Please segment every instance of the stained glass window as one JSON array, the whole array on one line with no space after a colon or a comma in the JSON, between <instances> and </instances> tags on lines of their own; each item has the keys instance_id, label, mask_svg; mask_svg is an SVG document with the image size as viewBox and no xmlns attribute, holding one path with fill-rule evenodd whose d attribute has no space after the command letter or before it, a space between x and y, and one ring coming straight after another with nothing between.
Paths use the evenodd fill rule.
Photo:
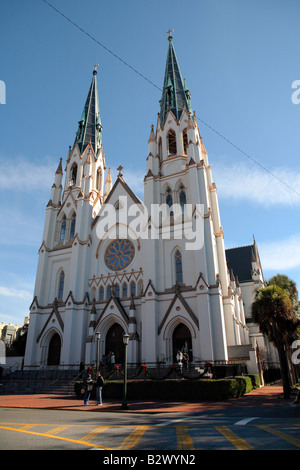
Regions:
<instances>
[{"instance_id":1,"label":"stained glass window","mask_svg":"<svg viewBox=\"0 0 300 470\"><path fill-rule=\"evenodd\" d=\"M60 236L60 241L64 241L65 237L66 227L66 217L65 214L62 220Z\"/></svg>"},{"instance_id":2,"label":"stained glass window","mask_svg":"<svg viewBox=\"0 0 300 470\"><path fill-rule=\"evenodd\" d=\"M182 260L181 253L177 250L175 254L175 262L176 278L176 282L181 283L183 282L182 265Z\"/></svg>"},{"instance_id":3,"label":"stained glass window","mask_svg":"<svg viewBox=\"0 0 300 470\"><path fill-rule=\"evenodd\" d=\"M124 270L132 261L134 257L135 252L133 243L129 240L124 239L116 239L110 243L105 252L105 256L104 257L106 265L109 269L116 271Z\"/></svg>"}]
</instances>

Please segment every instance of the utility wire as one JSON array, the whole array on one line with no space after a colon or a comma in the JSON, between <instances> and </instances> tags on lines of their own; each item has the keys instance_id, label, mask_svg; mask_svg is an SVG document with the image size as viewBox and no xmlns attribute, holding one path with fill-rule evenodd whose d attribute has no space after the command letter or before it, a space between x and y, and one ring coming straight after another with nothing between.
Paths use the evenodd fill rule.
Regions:
<instances>
[{"instance_id":1,"label":"utility wire","mask_svg":"<svg viewBox=\"0 0 300 470\"><path fill-rule=\"evenodd\" d=\"M76 23L59 10L46 0L41 0L46 4L84 34L103 48L117 59L122 63L128 67L135 73L145 80L157 89L161 91L163 90L144 75L137 70L129 64L107 47ZM202 123L229 144L244 155L253 162L259 166L282 184L295 193L300 198L300 194L296 190L283 181L277 176L248 154L228 139L215 129L200 118L196 116L198 121Z\"/></svg>"},{"instance_id":2,"label":"utility wire","mask_svg":"<svg viewBox=\"0 0 300 470\"><path fill-rule=\"evenodd\" d=\"M85 30L72 20L69 18L59 10L46 0L41 0L50 7L65 19L95 42L120 61L134 72L136 73L152 85L161 91L163 90L159 87L133 67L112 51Z\"/></svg>"}]
</instances>

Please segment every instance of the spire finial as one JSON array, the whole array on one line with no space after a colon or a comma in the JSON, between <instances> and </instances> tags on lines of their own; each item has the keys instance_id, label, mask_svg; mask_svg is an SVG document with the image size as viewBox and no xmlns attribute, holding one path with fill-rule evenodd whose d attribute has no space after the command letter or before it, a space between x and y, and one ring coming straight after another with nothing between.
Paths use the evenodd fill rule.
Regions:
<instances>
[{"instance_id":1,"label":"spire finial","mask_svg":"<svg viewBox=\"0 0 300 470\"><path fill-rule=\"evenodd\" d=\"M167 32L168 35L169 33L168 40L171 41L172 39L171 33L175 30L173 29L169 29Z\"/></svg>"},{"instance_id":2,"label":"spire finial","mask_svg":"<svg viewBox=\"0 0 300 470\"><path fill-rule=\"evenodd\" d=\"M93 74L96 75L97 73L97 68L99 65L100 64L95 64L93 67Z\"/></svg>"}]
</instances>

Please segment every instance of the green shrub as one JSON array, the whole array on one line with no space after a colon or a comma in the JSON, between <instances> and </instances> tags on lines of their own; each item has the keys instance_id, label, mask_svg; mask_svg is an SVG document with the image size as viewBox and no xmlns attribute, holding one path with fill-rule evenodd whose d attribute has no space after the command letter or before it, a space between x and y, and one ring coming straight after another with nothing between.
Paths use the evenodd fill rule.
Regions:
<instances>
[{"instance_id":1,"label":"green shrub","mask_svg":"<svg viewBox=\"0 0 300 470\"><path fill-rule=\"evenodd\" d=\"M253 387L251 378L248 376L238 376L233 378L239 383L239 395L237 396L242 396L252 391Z\"/></svg>"},{"instance_id":2,"label":"green shrub","mask_svg":"<svg viewBox=\"0 0 300 470\"><path fill-rule=\"evenodd\" d=\"M248 378L249 376L252 382L252 385L253 389L259 388L261 384L259 375L257 374L248 374Z\"/></svg>"},{"instance_id":3,"label":"green shrub","mask_svg":"<svg viewBox=\"0 0 300 470\"><path fill-rule=\"evenodd\" d=\"M187 380L183 379L147 380L129 380L127 386L127 396L129 400L134 399L145 400L149 399L174 401L178 400L189 401L212 400L217 401L240 397L252 390L252 381L250 377L245 376L222 379L207 379ZM113 381L106 380L103 389L103 399L122 399L123 393L123 380ZM84 397L81 393L82 382L75 382L75 392L78 397ZM94 390L91 396L94 397Z\"/></svg>"}]
</instances>

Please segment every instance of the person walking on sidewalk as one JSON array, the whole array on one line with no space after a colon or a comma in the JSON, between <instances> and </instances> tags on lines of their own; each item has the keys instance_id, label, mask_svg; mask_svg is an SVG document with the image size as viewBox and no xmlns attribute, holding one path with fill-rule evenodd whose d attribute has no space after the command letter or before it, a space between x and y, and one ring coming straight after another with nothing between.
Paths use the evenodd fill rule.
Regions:
<instances>
[{"instance_id":1,"label":"person walking on sidewalk","mask_svg":"<svg viewBox=\"0 0 300 470\"><path fill-rule=\"evenodd\" d=\"M91 375L89 374L85 380L85 384L84 399L84 405L87 406L89 405L89 401L93 387L93 381Z\"/></svg>"},{"instance_id":2,"label":"person walking on sidewalk","mask_svg":"<svg viewBox=\"0 0 300 470\"><path fill-rule=\"evenodd\" d=\"M96 374L96 397L97 403L98 405L102 405L102 388L104 384L104 380L100 372L98 371Z\"/></svg>"}]
</instances>

